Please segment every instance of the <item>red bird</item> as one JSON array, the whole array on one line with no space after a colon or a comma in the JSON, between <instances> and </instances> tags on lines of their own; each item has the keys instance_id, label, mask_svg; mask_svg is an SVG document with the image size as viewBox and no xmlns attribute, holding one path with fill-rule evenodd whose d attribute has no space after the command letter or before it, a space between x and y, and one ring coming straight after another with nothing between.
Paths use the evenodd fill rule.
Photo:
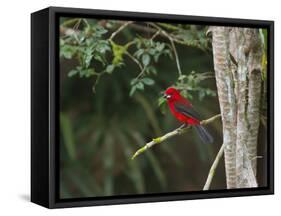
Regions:
<instances>
[{"instance_id":1,"label":"red bird","mask_svg":"<svg viewBox=\"0 0 281 216\"><path fill-rule=\"evenodd\" d=\"M190 125L194 126L199 136L205 144L206 143L211 143L213 142L213 138L208 132L201 124L200 126L200 118L197 112L194 110L192 105L188 100L181 96L180 92L174 88L170 87L165 91L164 98L166 98L171 112L176 118L176 119L185 124L181 127L187 127L185 126Z\"/></svg>"}]
</instances>

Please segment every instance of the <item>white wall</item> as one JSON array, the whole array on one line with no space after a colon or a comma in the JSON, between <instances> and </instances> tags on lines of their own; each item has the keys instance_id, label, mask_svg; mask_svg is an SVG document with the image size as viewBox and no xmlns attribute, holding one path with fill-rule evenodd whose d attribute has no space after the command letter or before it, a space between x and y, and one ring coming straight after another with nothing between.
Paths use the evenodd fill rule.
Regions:
<instances>
[{"instance_id":1,"label":"white wall","mask_svg":"<svg viewBox=\"0 0 281 216\"><path fill-rule=\"evenodd\" d=\"M281 20L280 7L277 0L250 1L242 0L223 1L213 0L208 1L198 0L189 1L185 0L142 0L138 1L128 0L78 0L74 1L60 0L31 0L21 1L7 0L1 1L0 12L1 19L0 27L0 130L0 215L26 214L30 216L35 215L120 215L154 215L158 214L165 215L177 214L182 215L210 215L214 214L228 216L240 214L256 215L263 215L280 210L280 156L280 125L277 121L281 121L280 106L280 101L277 94L281 91L280 62L280 48L281 28L280 24ZM48 210L26 201L28 200L30 187L30 78L30 13L48 6L63 6L102 9L137 11L210 16L276 20L275 38L276 62L275 76L276 90L276 143L275 147L276 163L276 196L265 196L186 201L129 205L79 208L60 210Z\"/></svg>"}]
</instances>

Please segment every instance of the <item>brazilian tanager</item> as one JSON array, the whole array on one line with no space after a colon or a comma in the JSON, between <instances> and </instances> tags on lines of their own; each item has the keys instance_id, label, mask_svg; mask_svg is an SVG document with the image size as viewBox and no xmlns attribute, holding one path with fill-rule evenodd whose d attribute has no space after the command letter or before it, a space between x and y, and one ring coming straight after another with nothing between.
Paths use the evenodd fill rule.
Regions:
<instances>
[{"instance_id":1,"label":"brazilian tanager","mask_svg":"<svg viewBox=\"0 0 281 216\"><path fill-rule=\"evenodd\" d=\"M183 97L177 89L170 87L165 91L164 98L166 98L169 107L171 112L176 118L180 122L184 123L184 127L188 125L194 126L199 136L204 143L211 143L213 142L213 138L209 133L200 123L201 120L198 114L194 109L192 105L187 99Z\"/></svg>"}]
</instances>

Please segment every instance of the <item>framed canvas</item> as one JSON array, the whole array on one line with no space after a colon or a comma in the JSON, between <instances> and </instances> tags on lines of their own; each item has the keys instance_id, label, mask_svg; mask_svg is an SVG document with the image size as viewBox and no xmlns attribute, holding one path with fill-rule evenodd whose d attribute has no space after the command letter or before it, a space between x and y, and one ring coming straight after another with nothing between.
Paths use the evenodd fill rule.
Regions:
<instances>
[{"instance_id":1,"label":"framed canvas","mask_svg":"<svg viewBox=\"0 0 281 216\"><path fill-rule=\"evenodd\" d=\"M31 14L31 96L32 100L31 109L32 134L31 145L31 202L50 208L179 200L272 194L274 190L273 144L274 134L273 97L274 25L273 21L220 18L98 10L49 7Z\"/></svg>"}]
</instances>

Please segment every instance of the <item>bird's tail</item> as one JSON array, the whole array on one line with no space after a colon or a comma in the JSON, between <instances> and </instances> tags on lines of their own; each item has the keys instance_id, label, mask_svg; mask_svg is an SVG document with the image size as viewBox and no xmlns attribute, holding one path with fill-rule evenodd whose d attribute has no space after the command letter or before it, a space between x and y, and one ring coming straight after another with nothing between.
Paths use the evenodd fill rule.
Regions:
<instances>
[{"instance_id":1,"label":"bird's tail","mask_svg":"<svg viewBox=\"0 0 281 216\"><path fill-rule=\"evenodd\" d=\"M213 138L205 128L201 125L194 125L197 132L199 136L204 143L213 143Z\"/></svg>"}]
</instances>

